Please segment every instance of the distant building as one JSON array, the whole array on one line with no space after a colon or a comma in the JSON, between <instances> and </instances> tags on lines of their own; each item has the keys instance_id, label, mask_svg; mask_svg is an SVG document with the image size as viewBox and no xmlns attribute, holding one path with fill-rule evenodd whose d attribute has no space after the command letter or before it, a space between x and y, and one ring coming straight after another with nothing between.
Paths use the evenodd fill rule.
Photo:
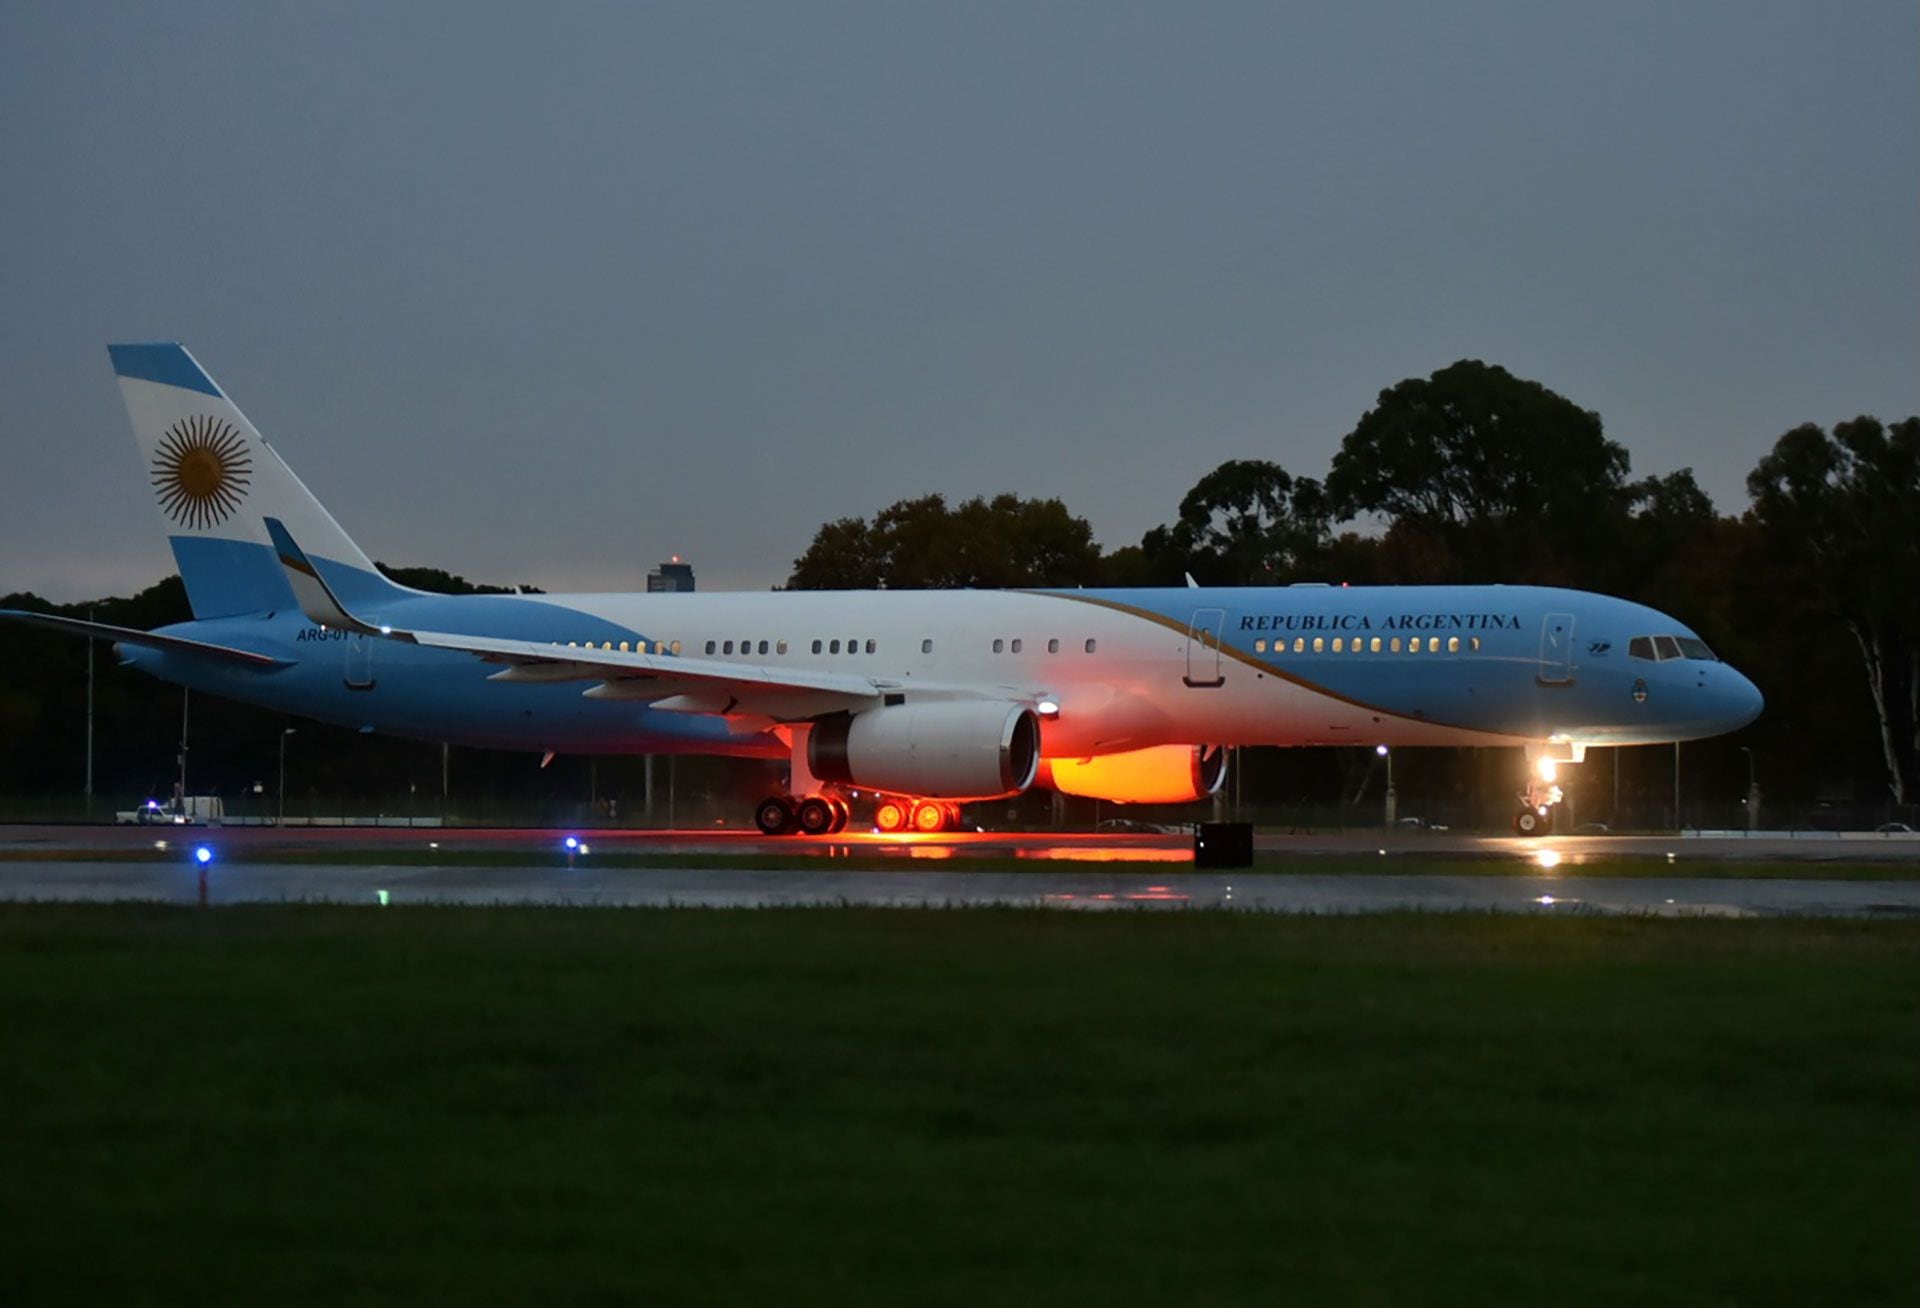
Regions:
<instances>
[{"instance_id":1,"label":"distant building","mask_svg":"<svg viewBox=\"0 0 1920 1308\"><path fill-rule=\"evenodd\" d=\"M678 592L693 592L695 588L695 578L691 565L683 561L679 555L674 555L670 560L662 563L647 575L647 593Z\"/></svg>"}]
</instances>

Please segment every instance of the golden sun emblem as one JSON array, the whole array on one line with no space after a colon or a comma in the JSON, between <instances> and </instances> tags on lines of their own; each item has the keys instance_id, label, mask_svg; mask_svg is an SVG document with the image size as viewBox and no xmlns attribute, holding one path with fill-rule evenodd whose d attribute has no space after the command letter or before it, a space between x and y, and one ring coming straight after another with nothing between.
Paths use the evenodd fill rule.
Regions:
<instances>
[{"instance_id":1,"label":"golden sun emblem","mask_svg":"<svg viewBox=\"0 0 1920 1308\"><path fill-rule=\"evenodd\" d=\"M216 525L230 516L244 498L251 476L251 461L244 439L232 425L210 416L194 416L177 422L162 435L153 460L152 481L161 507L171 520L196 530Z\"/></svg>"}]
</instances>

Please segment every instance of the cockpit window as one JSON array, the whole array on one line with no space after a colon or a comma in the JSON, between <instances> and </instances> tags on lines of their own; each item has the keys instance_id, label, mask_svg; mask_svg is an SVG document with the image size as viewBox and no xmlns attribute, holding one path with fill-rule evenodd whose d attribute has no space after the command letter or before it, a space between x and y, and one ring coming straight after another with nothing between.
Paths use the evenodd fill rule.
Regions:
<instances>
[{"instance_id":1,"label":"cockpit window","mask_svg":"<svg viewBox=\"0 0 1920 1308\"><path fill-rule=\"evenodd\" d=\"M1657 635L1632 637L1628 644L1628 653L1630 657L1654 661L1685 659L1701 661L1719 661L1705 642L1690 636Z\"/></svg>"}]
</instances>

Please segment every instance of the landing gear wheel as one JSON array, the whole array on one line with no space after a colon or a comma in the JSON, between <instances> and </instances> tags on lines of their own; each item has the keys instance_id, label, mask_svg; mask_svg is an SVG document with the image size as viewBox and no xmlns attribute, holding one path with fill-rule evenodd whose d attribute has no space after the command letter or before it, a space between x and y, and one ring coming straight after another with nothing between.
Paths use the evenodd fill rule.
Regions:
<instances>
[{"instance_id":1,"label":"landing gear wheel","mask_svg":"<svg viewBox=\"0 0 1920 1308\"><path fill-rule=\"evenodd\" d=\"M908 822L908 808L903 802L894 800L884 800L876 807L874 822L877 829L885 833L899 832L906 827Z\"/></svg>"},{"instance_id":2,"label":"landing gear wheel","mask_svg":"<svg viewBox=\"0 0 1920 1308\"><path fill-rule=\"evenodd\" d=\"M830 834L838 834L845 830L850 820L851 815L849 805L842 799L836 796L829 799L834 812L834 820L831 826Z\"/></svg>"},{"instance_id":3,"label":"landing gear wheel","mask_svg":"<svg viewBox=\"0 0 1920 1308\"><path fill-rule=\"evenodd\" d=\"M911 818L913 829L919 834L935 834L950 828L950 815L947 806L932 802L923 802L914 805Z\"/></svg>"},{"instance_id":4,"label":"landing gear wheel","mask_svg":"<svg viewBox=\"0 0 1920 1308\"><path fill-rule=\"evenodd\" d=\"M790 833L794 829L795 815L790 799L783 796L773 796L763 801L756 810L755 817L756 824L765 835L776 836Z\"/></svg>"},{"instance_id":5,"label":"landing gear wheel","mask_svg":"<svg viewBox=\"0 0 1920 1308\"><path fill-rule=\"evenodd\" d=\"M1526 837L1532 837L1544 834L1547 824L1546 819L1533 809L1524 809L1517 813L1513 820L1513 827L1516 834Z\"/></svg>"},{"instance_id":6,"label":"landing gear wheel","mask_svg":"<svg viewBox=\"0 0 1920 1308\"><path fill-rule=\"evenodd\" d=\"M796 810L795 819L798 829L803 835L814 836L829 834L834 826L836 814L832 804L822 796L813 796L801 802Z\"/></svg>"}]
</instances>

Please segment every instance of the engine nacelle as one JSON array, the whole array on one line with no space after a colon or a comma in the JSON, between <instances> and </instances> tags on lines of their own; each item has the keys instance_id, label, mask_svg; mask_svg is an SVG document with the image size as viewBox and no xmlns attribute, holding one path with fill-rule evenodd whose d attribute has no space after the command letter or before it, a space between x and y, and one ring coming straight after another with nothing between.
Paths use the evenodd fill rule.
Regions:
<instances>
[{"instance_id":1,"label":"engine nacelle","mask_svg":"<svg viewBox=\"0 0 1920 1308\"><path fill-rule=\"evenodd\" d=\"M1039 782L1064 794L1127 803L1188 803L1217 793L1226 775L1227 751L1220 747L1168 745L1088 758L1056 758L1042 761Z\"/></svg>"},{"instance_id":2,"label":"engine nacelle","mask_svg":"<svg viewBox=\"0 0 1920 1308\"><path fill-rule=\"evenodd\" d=\"M1018 704L988 701L933 701L830 715L817 721L809 734L807 752L809 770L820 780L919 797L945 799L985 799L1025 791L1033 782L1039 762L1040 726L1033 711Z\"/></svg>"}]
</instances>

